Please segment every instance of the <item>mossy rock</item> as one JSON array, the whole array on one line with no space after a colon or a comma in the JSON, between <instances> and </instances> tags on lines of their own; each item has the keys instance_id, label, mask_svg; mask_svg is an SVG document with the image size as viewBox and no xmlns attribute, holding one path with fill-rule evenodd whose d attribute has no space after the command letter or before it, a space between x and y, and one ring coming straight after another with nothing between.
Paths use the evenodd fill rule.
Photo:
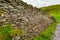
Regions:
<instances>
[{"instance_id":1,"label":"mossy rock","mask_svg":"<svg viewBox=\"0 0 60 40\"><path fill-rule=\"evenodd\" d=\"M0 10L0 17L3 13L3 10Z\"/></svg>"},{"instance_id":2,"label":"mossy rock","mask_svg":"<svg viewBox=\"0 0 60 40\"><path fill-rule=\"evenodd\" d=\"M15 28L17 29L13 29L11 33L11 36L15 36L16 34L19 35L23 35L25 31L24 29L19 29Z\"/></svg>"}]
</instances>

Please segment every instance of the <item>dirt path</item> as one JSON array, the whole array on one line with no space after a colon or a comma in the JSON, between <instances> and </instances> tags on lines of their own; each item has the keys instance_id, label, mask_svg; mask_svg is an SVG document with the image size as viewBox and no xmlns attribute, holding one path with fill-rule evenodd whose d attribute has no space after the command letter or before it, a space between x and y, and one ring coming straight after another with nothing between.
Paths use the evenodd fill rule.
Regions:
<instances>
[{"instance_id":1,"label":"dirt path","mask_svg":"<svg viewBox=\"0 0 60 40\"><path fill-rule=\"evenodd\" d=\"M60 24L57 24L57 26L54 38L53 40L60 40Z\"/></svg>"}]
</instances>

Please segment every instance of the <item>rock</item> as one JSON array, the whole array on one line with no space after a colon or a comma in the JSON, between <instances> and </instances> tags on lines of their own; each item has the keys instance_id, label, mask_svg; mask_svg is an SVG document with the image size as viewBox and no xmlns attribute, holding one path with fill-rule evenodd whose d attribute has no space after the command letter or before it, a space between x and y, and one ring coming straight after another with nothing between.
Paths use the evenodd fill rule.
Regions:
<instances>
[{"instance_id":1,"label":"rock","mask_svg":"<svg viewBox=\"0 0 60 40\"><path fill-rule=\"evenodd\" d=\"M2 16L0 16L0 24L2 22L8 24L10 22L12 23L13 29L18 28L18 29L24 29L24 31L25 33L23 35L19 36L15 36L13 39L14 40L14 38L16 38L15 40L18 40L19 39L19 40L25 40L26 38L29 38L31 40L33 39L33 37L38 36L40 34L41 31L45 30L47 27L50 24L52 23L53 20L50 17L49 13L46 12L44 12L40 10L38 8L33 7L31 5L27 5L27 4L20 0L0 0L1 3L1 5L0 5L0 9L4 10L4 14L2 14ZM17 4L19 4L18 6ZM44 13L46 13L45 15ZM3 1L1 2L1 1ZM3 6L1 7L1 6ZM3 2L3 3L2 2ZM47 15L48 14L48 15Z\"/></svg>"}]
</instances>

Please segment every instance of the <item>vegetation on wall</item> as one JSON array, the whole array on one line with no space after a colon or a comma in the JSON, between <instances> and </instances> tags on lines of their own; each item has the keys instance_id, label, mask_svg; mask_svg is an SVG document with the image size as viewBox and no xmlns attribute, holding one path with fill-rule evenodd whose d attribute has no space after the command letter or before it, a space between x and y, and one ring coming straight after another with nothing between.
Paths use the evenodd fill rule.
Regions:
<instances>
[{"instance_id":1,"label":"vegetation on wall","mask_svg":"<svg viewBox=\"0 0 60 40\"><path fill-rule=\"evenodd\" d=\"M12 29L12 25L10 23L6 25L2 24L4 25L0 26L0 40L4 40L8 38L6 37L10 37L8 35L10 35ZM10 39L11 39L12 38L10 38Z\"/></svg>"},{"instance_id":2,"label":"vegetation on wall","mask_svg":"<svg viewBox=\"0 0 60 40\"><path fill-rule=\"evenodd\" d=\"M12 24L13 23L9 23L5 25L4 24L1 26L0 27L0 40L12 40L12 37L16 35L16 34L20 36L24 34L25 30L23 29L16 29L18 28L13 29ZM56 25L56 23L52 23L46 30L41 33L40 32L40 36L37 36L32 39L34 40L51 40L55 31ZM60 22L60 17L59 19L60 15L60 8L59 10L60 6L59 5L55 6L56 5L52 6L42 8L40 9L46 12L49 12L51 16L52 16L58 21L56 22ZM35 7L32 7L32 5L27 5L27 3L25 3L21 2L21 6L24 6L27 10L28 8L32 10L36 10L37 13L37 9L39 11L41 10ZM2 15L3 11L1 9L0 12L0 17ZM40 18L40 17L39 16L39 18ZM43 25L43 22L42 23ZM27 37L27 39L28 39L28 38Z\"/></svg>"},{"instance_id":3,"label":"vegetation on wall","mask_svg":"<svg viewBox=\"0 0 60 40\"><path fill-rule=\"evenodd\" d=\"M3 10L0 10L0 17L3 13Z\"/></svg>"},{"instance_id":4,"label":"vegetation on wall","mask_svg":"<svg viewBox=\"0 0 60 40\"><path fill-rule=\"evenodd\" d=\"M12 37L16 35L16 34L19 35L23 35L24 34L24 30L22 29L16 29L18 28L14 29L12 28L12 24L10 23L8 23L8 24L0 26L0 40L12 40Z\"/></svg>"}]
</instances>

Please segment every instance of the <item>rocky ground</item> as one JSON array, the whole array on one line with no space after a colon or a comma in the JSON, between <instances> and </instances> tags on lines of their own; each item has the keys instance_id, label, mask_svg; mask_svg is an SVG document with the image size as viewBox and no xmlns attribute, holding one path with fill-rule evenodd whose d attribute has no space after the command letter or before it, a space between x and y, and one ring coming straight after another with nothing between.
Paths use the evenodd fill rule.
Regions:
<instances>
[{"instance_id":1,"label":"rocky ground","mask_svg":"<svg viewBox=\"0 0 60 40\"><path fill-rule=\"evenodd\" d=\"M12 25L14 29L17 28L17 29L24 29L25 31L24 34L22 36L19 36L20 40L25 40L26 38L29 38L30 40L32 40L32 39L34 36L38 36L40 33L41 32L48 27L47 26L53 22L53 20L50 18L50 16L48 12L43 12L43 11L37 8L32 7L32 8L29 6L28 5L25 5L27 3L23 4L24 2L21 1L21 0L16 0L15 1L14 0L12 1L12 0L10 0L8 1L8 0L0 0L0 10L3 10L4 12L0 15L0 27L4 22L5 24L12 23ZM24 5L25 5L25 6ZM17 40L17 39L16 39Z\"/></svg>"}]
</instances>

